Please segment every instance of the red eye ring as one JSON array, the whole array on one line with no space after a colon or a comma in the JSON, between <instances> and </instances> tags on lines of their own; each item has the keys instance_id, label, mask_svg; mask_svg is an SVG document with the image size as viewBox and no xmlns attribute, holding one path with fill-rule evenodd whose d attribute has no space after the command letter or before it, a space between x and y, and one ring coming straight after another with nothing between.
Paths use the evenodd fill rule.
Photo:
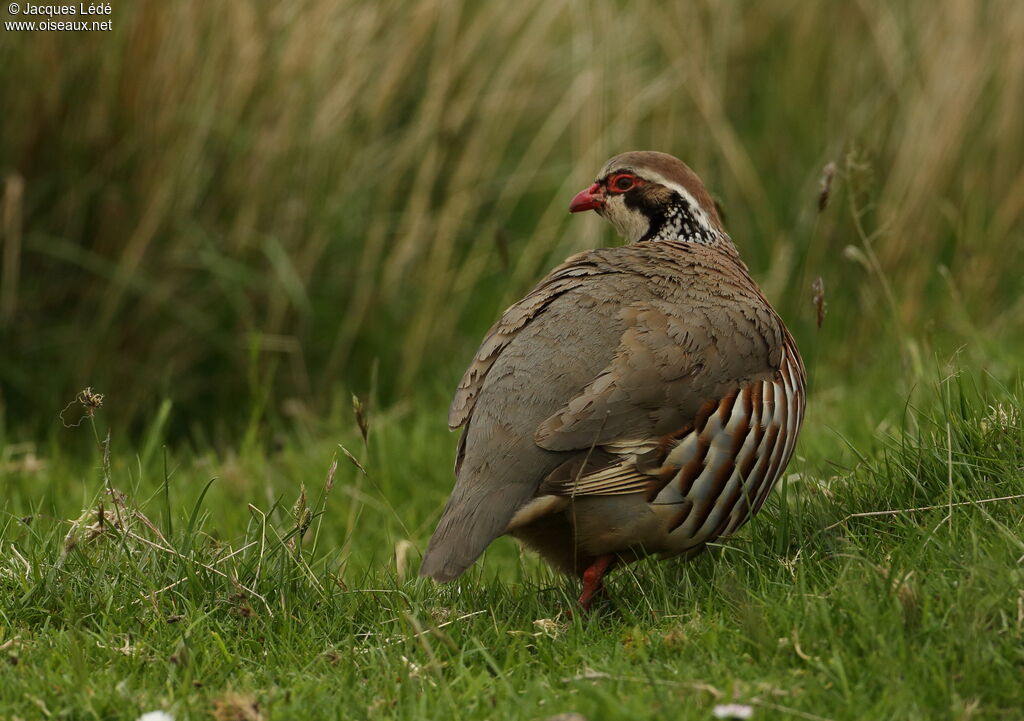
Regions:
<instances>
[{"instance_id":1,"label":"red eye ring","mask_svg":"<svg viewBox=\"0 0 1024 721\"><path fill-rule=\"evenodd\" d=\"M627 173L613 175L608 181L607 186L609 192L618 193L627 192L641 183L634 175Z\"/></svg>"}]
</instances>

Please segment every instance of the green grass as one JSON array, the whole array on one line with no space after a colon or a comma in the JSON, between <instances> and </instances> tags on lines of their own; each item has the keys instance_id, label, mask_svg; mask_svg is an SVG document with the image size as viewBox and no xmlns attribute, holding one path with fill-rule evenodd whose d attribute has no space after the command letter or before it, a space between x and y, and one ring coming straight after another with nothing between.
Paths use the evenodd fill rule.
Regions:
<instances>
[{"instance_id":1,"label":"green grass","mask_svg":"<svg viewBox=\"0 0 1024 721\"><path fill-rule=\"evenodd\" d=\"M708 719L715 704L733 701L755 706L755 718L902 719L1015 718L1024 704L1024 519L1024 386L966 374L922 385L904 412L897 405L873 439L847 445L842 429L809 422L797 459L763 512L736 539L689 563L643 563L615 575L607 598L590 615L568 615L578 589L503 539L457 584L441 587L414 578L418 560L444 499L453 440L440 427L437 401L369 415L369 444L364 448L353 419L315 433L296 432L278 449L223 456L181 450L142 458L114 435L108 464L98 449L91 465L56 454L39 470L23 456L8 459L2 520L0 717L135 719L139 712L163 707L179 718L377 718L538 719L573 709L593 719L663 718ZM76 432L102 428L103 410ZM337 445L342 442L367 470L362 474ZM111 501L110 486L125 494L121 504ZM328 489L329 468L336 457L339 464Z\"/></svg>"}]
</instances>

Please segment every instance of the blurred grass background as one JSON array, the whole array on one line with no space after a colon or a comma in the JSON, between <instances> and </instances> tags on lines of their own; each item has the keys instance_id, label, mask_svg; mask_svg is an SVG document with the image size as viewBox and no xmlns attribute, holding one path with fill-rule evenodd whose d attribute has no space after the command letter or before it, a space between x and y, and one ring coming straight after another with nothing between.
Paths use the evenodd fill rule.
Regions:
<instances>
[{"instance_id":1,"label":"blurred grass background","mask_svg":"<svg viewBox=\"0 0 1024 721\"><path fill-rule=\"evenodd\" d=\"M57 411L87 384L107 393L111 421L140 433L169 399L172 435L231 440L242 430L328 414L354 390L390 404L426 392L434 398L449 392L487 325L551 266L575 250L616 242L597 218L568 218L566 205L610 154L648 147L677 154L695 168L720 200L740 251L813 360L820 393L876 375L901 392L917 381L930 356L965 352L971 364L1004 377L1016 368L1024 320L1024 132L1024 4L1011 0L918 0L907 2L581 2L551 0L480 4L458 0L239 2L115 2L112 33L3 33L0 37L0 170L3 176L3 267L0 276L0 406L8 439L34 438L55 428ZM821 169L831 160L839 166L830 207L819 216L816 206ZM819 274L825 282L829 317L816 333L809 284Z\"/></svg>"}]
</instances>

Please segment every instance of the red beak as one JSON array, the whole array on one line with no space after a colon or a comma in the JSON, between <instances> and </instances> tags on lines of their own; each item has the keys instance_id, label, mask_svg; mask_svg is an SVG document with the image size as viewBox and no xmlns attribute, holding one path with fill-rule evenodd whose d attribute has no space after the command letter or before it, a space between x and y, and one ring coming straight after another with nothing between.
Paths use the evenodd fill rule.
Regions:
<instances>
[{"instance_id":1,"label":"red beak","mask_svg":"<svg viewBox=\"0 0 1024 721\"><path fill-rule=\"evenodd\" d=\"M600 187L598 183L594 183L593 185L577 194L572 201L569 208L569 212L573 213L596 209L600 207L604 204L604 199L602 195L596 195L600 192Z\"/></svg>"}]
</instances>

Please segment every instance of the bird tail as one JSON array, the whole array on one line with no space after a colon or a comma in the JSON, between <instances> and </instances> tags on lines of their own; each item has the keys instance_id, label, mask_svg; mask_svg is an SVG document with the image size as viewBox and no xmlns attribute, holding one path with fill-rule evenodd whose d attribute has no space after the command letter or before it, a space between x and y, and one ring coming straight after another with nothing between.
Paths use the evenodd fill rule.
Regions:
<instances>
[{"instance_id":1,"label":"bird tail","mask_svg":"<svg viewBox=\"0 0 1024 721\"><path fill-rule=\"evenodd\" d=\"M477 485L477 494L467 491L466 484L457 484L430 541L419 571L420 575L444 583L455 579L474 563L493 540L504 533L513 512L517 506L517 498L504 498L515 488L505 488L505 493L495 492L493 488L487 494Z\"/></svg>"}]
</instances>

